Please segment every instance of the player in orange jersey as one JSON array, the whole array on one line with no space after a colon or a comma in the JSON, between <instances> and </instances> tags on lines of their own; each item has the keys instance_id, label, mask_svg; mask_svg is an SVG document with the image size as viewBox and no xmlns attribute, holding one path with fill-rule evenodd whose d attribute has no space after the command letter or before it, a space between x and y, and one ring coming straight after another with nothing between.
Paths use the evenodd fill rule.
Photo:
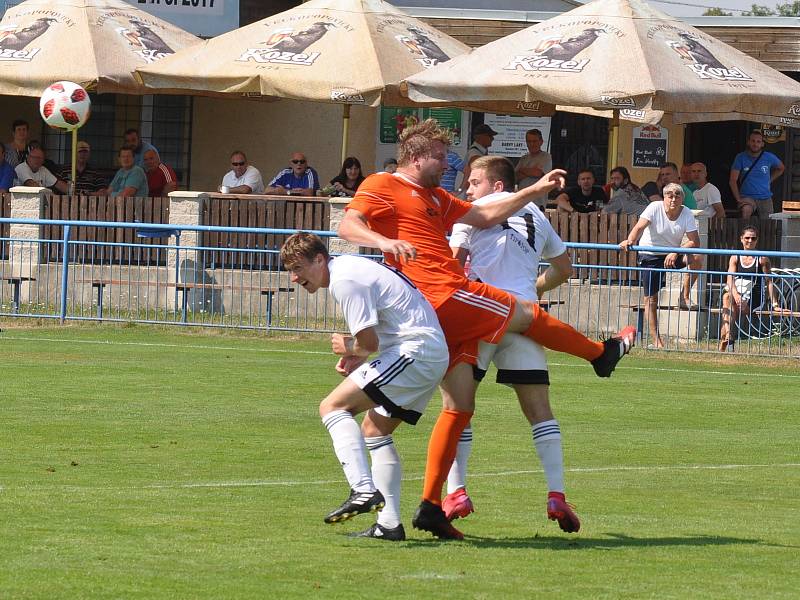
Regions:
<instances>
[{"instance_id":1,"label":"player in orange jersey","mask_svg":"<svg viewBox=\"0 0 800 600\"><path fill-rule=\"evenodd\" d=\"M460 200L438 186L447 166L446 155L451 135L430 119L403 131L398 149L398 169L395 174L381 173L370 176L363 182L351 203L339 228L339 236L351 242L380 249L389 264L399 269L415 283L435 308L447 341L450 358L450 368L441 385L443 408L430 438L422 501L412 521L413 525L443 539L462 539L463 535L447 520L441 507L442 487L453 461L460 435L474 412L472 365L476 365L479 341L497 344L506 331L521 333L548 348L569 353L591 361L598 376L608 377L621 357L629 351L633 341L629 335L600 342L590 340L570 326L549 315L535 303L517 299L511 294L483 283L468 280L459 262L453 257L445 235L456 221L483 228L500 223L534 199L564 184L565 171L553 170L530 187L495 202L478 206Z\"/></svg>"}]
</instances>

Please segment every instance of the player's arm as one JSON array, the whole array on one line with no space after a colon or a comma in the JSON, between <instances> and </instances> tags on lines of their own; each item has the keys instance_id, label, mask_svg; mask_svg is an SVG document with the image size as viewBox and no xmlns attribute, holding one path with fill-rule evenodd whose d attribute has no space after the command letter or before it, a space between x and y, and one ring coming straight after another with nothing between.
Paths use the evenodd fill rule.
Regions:
<instances>
[{"instance_id":1,"label":"player's arm","mask_svg":"<svg viewBox=\"0 0 800 600\"><path fill-rule=\"evenodd\" d=\"M549 259L550 266L537 278L536 285L537 293L540 298L546 292L559 286L568 280L572 275L573 269L570 257L568 252L564 252L563 254Z\"/></svg>"},{"instance_id":2,"label":"player's arm","mask_svg":"<svg viewBox=\"0 0 800 600\"><path fill-rule=\"evenodd\" d=\"M393 254L396 260L414 260L416 256L416 248L411 244L403 240L395 240L387 238L369 228L366 217L356 209L348 209L339 226L337 234L340 238L355 244L380 249L383 253Z\"/></svg>"},{"instance_id":3,"label":"player's arm","mask_svg":"<svg viewBox=\"0 0 800 600\"><path fill-rule=\"evenodd\" d=\"M712 216L712 219L725 219L725 212L722 203L716 203L711 205L716 213Z\"/></svg>"},{"instance_id":4,"label":"player's arm","mask_svg":"<svg viewBox=\"0 0 800 600\"><path fill-rule=\"evenodd\" d=\"M732 255L729 260L727 280L727 289L736 305L741 305L741 296L735 286L735 275L738 271L737 266L738 263L736 255Z\"/></svg>"},{"instance_id":5,"label":"player's arm","mask_svg":"<svg viewBox=\"0 0 800 600\"><path fill-rule=\"evenodd\" d=\"M469 255L469 252L467 248L463 248L451 247L452 252L455 259L459 261L459 262L462 267L464 266Z\"/></svg>"},{"instance_id":6,"label":"player's arm","mask_svg":"<svg viewBox=\"0 0 800 600\"><path fill-rule=\"evenodd\" d=\"M463 223L481 228L490 227L501 222L518 211L535 198L540 196L544 196L550 191L558 187L564 187L565 183L564 176L567 172L557 169L548 173L534 184L516 192L507 197L481 205L473 204L469 211L457 221Z\"/></svg>"},{"instance_id":7,"label":"player's arm","mask_svg":"<svg viewBox=\"0 0 800 600\"><path fill-rule=\"evenodd\" d=\"M374 327L366 327L353 336L336 333L332 334L331 340L333 353L345 357L353 357L366 358L379 349L379 339Z\"/></svg>"}]
</instances>

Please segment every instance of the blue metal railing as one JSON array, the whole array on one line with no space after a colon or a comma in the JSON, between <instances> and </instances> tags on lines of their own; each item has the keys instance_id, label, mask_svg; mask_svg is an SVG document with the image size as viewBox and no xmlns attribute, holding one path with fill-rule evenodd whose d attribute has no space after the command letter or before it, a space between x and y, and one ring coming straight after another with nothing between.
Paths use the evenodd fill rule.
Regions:
<instances>
[{"instance_id":1,"label":"blue metal railing","mask_svg":"<svg viewBox=\"0 0 800 600\"><path fill-rule=\"evenodd\" d=\"M64 320L125 321L295 331L335 331L343 327L340 313L325 289L313 296L295 288L279 264L278 247L230 248L181 244L181 237L188 232L218 232L286 236L297 230L238 227L0 218L0 223L64 227L61 240L1 238L0 243L9 243L8 260L0 262L0 316L50 318ZM607 336L628 323L637 323L646 347L648 340L641 290L637 281L641 269L632 265L575 264L576 277L544 298L551 312L593 337ZM672 349L713 350L717 348L727 273L713 270L696 271L700 278L694 291L694 308L688 312L677 308L681 274L669 269L659 269L670 281L661 295L659 321ZM745 353L798 356L800 336L800 270L776 270L771 278L779 293L783 311L755 309L737 317L737 333ZM81 227L138 229L143 237L169 237L162 245L74 240L70 237ZM96 248L148 249L156 253L156 260L141 260L131 251L125 261L112 261ZM571 250L620 251L616 244L567 243ZM757 251L746 254L800 260L800 253ZM698 255L742 255L741 250L690 249ZM221 262L208 262L207 256L222 252L228 257ZM336 237L332 231L313 231L323 238ZM661 248L665 251L688 252L688 248ZM38 261L23 260L25 256L38 256ZM54 250L60 248L61 260ZM632 246L631 251L646 249Z\"/></svg>"}]
</instances>

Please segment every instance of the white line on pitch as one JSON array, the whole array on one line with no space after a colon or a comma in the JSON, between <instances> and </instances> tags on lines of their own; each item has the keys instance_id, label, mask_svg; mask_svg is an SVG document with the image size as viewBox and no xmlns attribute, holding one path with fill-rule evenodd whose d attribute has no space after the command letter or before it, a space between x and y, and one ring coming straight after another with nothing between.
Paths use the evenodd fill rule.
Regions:
<instances>
[{"instance_id":1,"label":"white line on pitch","mask_svg":"<svg viewBox=\"0 0 800 600\"><path fill-rule=\"evenodd\" d=\"M331 353L323 351L303 350L218 346L212 345L178 344L138 342L123 342L104 340L76 340L52 338L2 335L2 339L9 340L57 342L76 344L114 345L125 346L157 347L187 349L202 349L267 353L318 355L328 355ZM648 367L638 367L621 365L615 370L630 370L677 373L688 375L699 374L731 376L741 376L767 378L779 378L800 379L800 375L777 373L726 371L702 370L690 370L678 368ZM549 362L551 366L574 368L586 368L582 363L569 363Z\"/></svg>"}]
</instances>

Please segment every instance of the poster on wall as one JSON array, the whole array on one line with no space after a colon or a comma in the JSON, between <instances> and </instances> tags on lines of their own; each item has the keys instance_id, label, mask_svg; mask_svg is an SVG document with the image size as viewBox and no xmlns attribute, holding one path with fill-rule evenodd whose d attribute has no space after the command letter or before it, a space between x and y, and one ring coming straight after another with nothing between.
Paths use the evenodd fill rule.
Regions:
<instances>
[{"instance_id":1,"label":"poster on wall","mask_svg":"<svg viewBox=\"0 0 800 600\"><path fill-rule=\"evenodd\" d=\"M645 125L634 128L633 132L632 167L657 168L666 161L668 154L668 129L659 125Z\"/></svg>"},{"instance_id":2,"label":"poster on wall","mask_svg":"<svg viewBox=\"0 0 800 600\"><path fill-rule=\"evenodd\" d=\"M551 117L537 117L504 115L489 113L484 114L484 123L488 125L497 133L488 152L493 155L500 155L508 157L519 157L529 153L525 141L525 132L531 129L537 129L541 131L543 139L542 150L549 151L549 143L551 123Z\"/></svg>"},{"instance_id":3,"label":"poster on wall","mask_svg":"<svg viewBox=\"0 0 800 600\"><path fill-rule=\"evenodd\" d=\"M782 142L786 140L785 130L781 125L773 125L765 123L761 123L761 129L765 143L773 143Z\"/></svg>"}]
</instances>

